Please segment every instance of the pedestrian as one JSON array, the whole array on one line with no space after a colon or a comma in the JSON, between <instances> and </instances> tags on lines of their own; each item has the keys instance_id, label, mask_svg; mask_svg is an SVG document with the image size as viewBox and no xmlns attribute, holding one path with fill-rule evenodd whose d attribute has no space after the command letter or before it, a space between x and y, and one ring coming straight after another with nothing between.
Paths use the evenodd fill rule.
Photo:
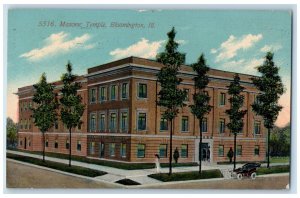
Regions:
<instances>
[{"instance_id":1,"label":"pedestrian","mask_svg":"<svg viewBox=\"0 0 300 198\"><path fill-rule=\"evenodd\" d=\"M228 150L227 156L229 159L230 163L232 163L233 153L232 147L231 146L229 152Z\"/></svg>"},{"instance_id":2,"label":"pedestrian","mask_svg":"<svg viewBox=\"0 0 300 198\"><path fill-rule=\"evenodd\" d=\"M175 161L176 164L178 162L179 154L177 147L176 148L174 152L173 157Z\"/></svg>"},{"instance_id":3,"label":"pedestrian","mask_svg":"<svg viewBox=\"0 0 300 198\"><path fill-rule=\"evenodd\" d=\"M158 154L155 154L155 162L156 172L159 173L161 172L161 169L159 160L160 158Z\"/></svg>"}]
</instances>

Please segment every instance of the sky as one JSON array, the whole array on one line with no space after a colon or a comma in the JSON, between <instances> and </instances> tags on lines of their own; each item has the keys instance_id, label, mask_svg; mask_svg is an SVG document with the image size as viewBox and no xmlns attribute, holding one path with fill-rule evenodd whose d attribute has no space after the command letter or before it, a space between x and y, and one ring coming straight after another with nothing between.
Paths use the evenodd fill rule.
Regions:
<instances>
[{"instance_id":1,"label":"sky","mask_svg":"<svg viewBox=\"0 0 300 198\"><path fill-rule=\"evenodd\" d=\"M130 56L134 56L151 59L155 59L156 54L164 50L167 38L166 33L170 31L173 26L176 30L176 40L180 44L179 51L186 54L186 64L195 63L202 52L206 56L208 65L212 68L235 72L258 75L256 67L262 64L267 51L274 51L274 62L280 69L279 73L286 89L279 102L283 107L275 124L279 126L284 126L290 122L291 68L291 15L290 11L254 10L99 10L51 9L12 9L8 11L7 68L7 116L16 121L18 120L18 98L15 94L18 88L38 82L41 75L45 71L49 82L59 80L61 75L65 70L65 66L69 60L73 64L74 72L79 75L86 74L88 68Z\"/></svg>"}]
</instances>

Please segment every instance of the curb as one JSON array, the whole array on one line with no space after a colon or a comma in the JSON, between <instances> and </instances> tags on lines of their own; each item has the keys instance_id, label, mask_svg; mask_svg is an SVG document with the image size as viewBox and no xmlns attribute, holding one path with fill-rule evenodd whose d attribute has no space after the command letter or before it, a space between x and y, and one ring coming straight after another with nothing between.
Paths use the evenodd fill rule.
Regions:
<instances>
[{"instance_id":1,"label":"curb","mask_svg":"<svg viewBox=\"0 0 300 198\"><path fill-rule=\"evenodd\" d=\"M9 161L25 165L37 168L54 172L62 174L69 176L72 176L84 179L86 179L101 182L108 184L112 184L123 188L127 186L116 183L110 182L96 178L90 177L85 176L71 173L58 170L46 167L40 166L33 164L16 160L8 158L5 160Z\"/></svg>"}]
</instances>

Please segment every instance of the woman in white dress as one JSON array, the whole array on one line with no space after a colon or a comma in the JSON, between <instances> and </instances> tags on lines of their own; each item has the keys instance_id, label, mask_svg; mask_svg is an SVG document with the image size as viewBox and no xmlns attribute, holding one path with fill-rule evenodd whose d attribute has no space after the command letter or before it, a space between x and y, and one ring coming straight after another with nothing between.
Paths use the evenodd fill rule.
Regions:
<instances>
[{"instance_id":1,"label":"woman in white dress","mask_svg":"<svg viewBox=\"0 0 300 198\"><path fill-rule=\"evenodd\" d=\"M156 172L159 173L161 172L161 169L159 159L160 158L158 154L155 154L155 160Z\"/></svg>"}]
</instances>

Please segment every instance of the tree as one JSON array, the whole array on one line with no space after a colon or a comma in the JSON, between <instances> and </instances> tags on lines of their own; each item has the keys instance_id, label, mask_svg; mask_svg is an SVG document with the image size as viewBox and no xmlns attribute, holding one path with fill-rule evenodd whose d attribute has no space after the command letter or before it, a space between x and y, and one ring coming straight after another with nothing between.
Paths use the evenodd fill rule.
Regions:
<instances>
[{"instance_id":1,"label":"tree","mask_svg":"<svg viewBox=\"0 0 300 198\"><path fill-rule=\"evenodd\" d=\"M270 136L269 145L270 143L270 156L289 156L290 154L290 123L285 126L280 128L275 126L273 129L272 133Z\"/></svg>"},{"instance_id":2,"label":"tree","mask_svg":"<svg viewBox=\"0 0 300 198\"><path fill-rule=\"evenodd\" d=\"M269 169L270 159L269 160L270 152L270 147L269 142L270 138L270 134L278 115L282 108L282 106L278 105L278 101L280 97L284 92L284 87L281 78L278 73L279 69L273 61L273 53L268 52L265 57L264 63L256 69L261 73L261 77L253 77L252 79L253 83L261 93L257 97L257 102L252 104L252 108L256 114L262 116L264 121L264 126L268 129L267 146L267 166Z\"/></svg>"},{"instance_id":3,"label":"tree","mask_svg":"<svg viewBox=\"0 0 300 198\"><path fill-rule=\"evenodd\" d=\"M56 110L58 106L58 104L56 100L56 94L52 91L54 91L54 86L50 84L47 83L46 75L44 72L40 78L40 80L37 84L33 85L35 92L32 100L36 105L36 107L30 107L33 112L32 116L35 126L37 126L42 133L43 137L43 161L45 161L45 133L53 126L57 119L57 115Z\"/></svg>"},{"instance_id":4,"label":"tree","mask_svg":"<svg viewBox=\"0 0 300 198\"><path fill-rule=\"evenodd\" d=\"M177 49L179 45L174 39L176 34L174 26L171 31L167 33L168 37L168 41L166 45L165 50L157 55L157 61L165 65L161 69L157 76L157 81L160 83L161 89L158 94L159 99L156 103L160 106L165 107L166 111L164 112L163 117L169 121L171 125L170 130L170 139L169 160L169 175L173 174L172 173L172 146L173 122L179 111L179 107L183 107L184 105L183 101L184 101L186 96L186 92L178 88L178 84L183 80L177 77L180 67L185 61L185 54L180 53Z\"/></svg>"},{"instance_id":5,"label":"tree","mask_svg":"<svg viewBox=\"0 0 300 198\"><path fill-rule=\"evenodd\" d=\"M15 144L17 140L18 126L10 117L7 117L6 125L7 135L7 146L10 147L15 147Z\"/></svg>"},{"instance_id":6,"label":"tree","mask_svg":"<svg viewBox=\"0 0 300 198\"><path fill-rule=\"evenodd\" d=\"M62 95L61 100L60 98L61 108L60 114L62 122L63 122L69 131L69 166L71 166L71 136L72 128L76 127L81 126L82 122L80 119L83 114L84 110L84 106L82 103L82 97L76 93L81 88L81 84L79 82L75 82L77 76L73 74L72 73L72 66L70 62L68 62L67 66L66 64L67 73L63 74L61 78L61 79L63 83L63 88L61 89Z\"/></svg>"},{"instance_id":7,"label":"tree","mask_svg":"<svg viewBox=\"0 0 300 198\"><path fill-rule=\"evenodd\" d=\"M200 146L199 151L200 155L199 162L199 174L201 174L202 152L202 124L204 116L210 112L212 107L212 106L209 105L210 97L204 90L208 84L209 83L209 79L207 73L209 71L209 67L206 65L206 61L203 54L202 53L198 60L198 62L191 65L193 69L197 74L197 75L194 79L195 87L196 91L193 95L194 104L190 106L192 112L197 118L199 122L200 131L199 135L200 141Z\"/></svg>"},{"instance_id":8,"label":"tree","mask_svg":"<svg viewBox=\"0 0 300 198\"><path fill-rule=\"evenodd\" d=\"M231 97L229 99L230 105L231 103L230 109L226 110L226 114L228 114L230 119L230 122L226 126L230 129L231 133L234 133L234 167L234 171L236 167L236 142L237 132L238 134L242 130L244 125L243 120L244 115L246 114L247 110L239 110L242 108L244 100L244 96L240 94L244 89L245 88L240 85L240 78L238 74L235 74L234 79L230 84L228 87L229 88L228 92Z\"/></svg>"}]
</instances>

